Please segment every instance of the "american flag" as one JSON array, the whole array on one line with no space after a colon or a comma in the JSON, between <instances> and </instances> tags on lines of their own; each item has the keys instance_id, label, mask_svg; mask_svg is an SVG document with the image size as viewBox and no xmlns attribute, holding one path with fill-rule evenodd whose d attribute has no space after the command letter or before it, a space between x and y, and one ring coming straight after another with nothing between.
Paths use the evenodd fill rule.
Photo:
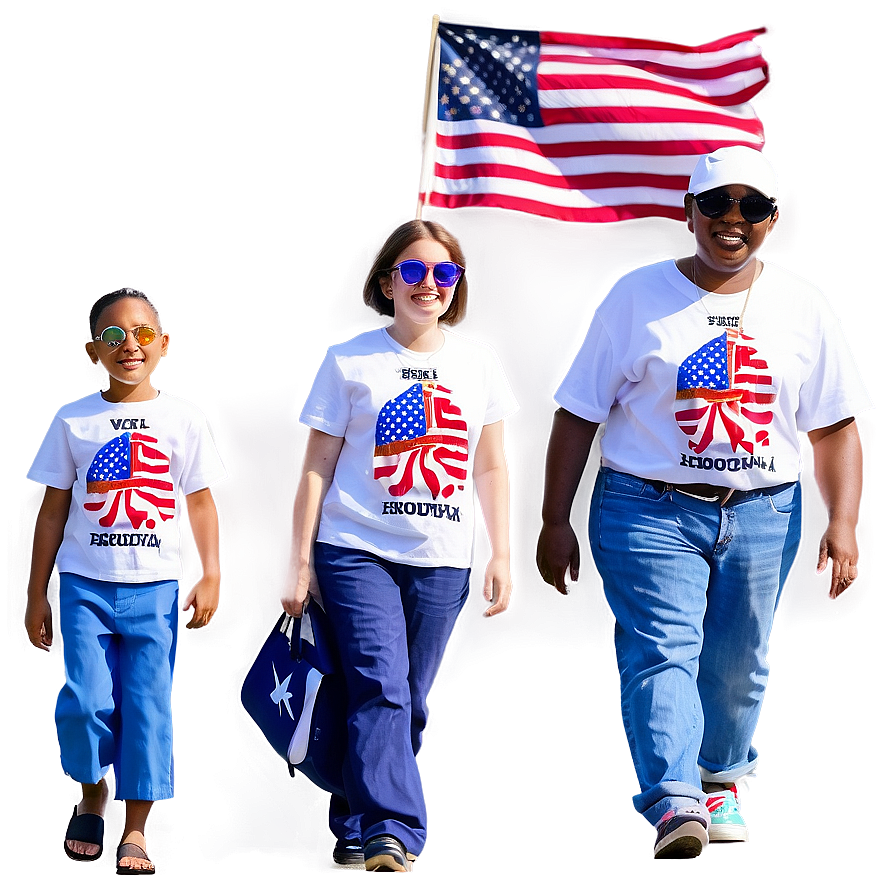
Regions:
<instances>
[{"instance_id":1,"label":"american flag","mask_svg":"<svg viewBox=\"0 0 896 896\"><path fill-rule=\"evenodd\" d=\"M128 520L133 529L139 529L142 524L148 529L154 528L157 522L173 519L174 512L173 482L169 474L169 458L153 446L158 440L150 436L134 432L121 435L106 443L97 453L87 472L87 493L103 496L100 501L89 501L83 505L86 510L104 514L97 520L102 527L111 527L122 517Z\"/></svg>"},{"instance_id":2,"label":"american flag","mask_svg":"<svg viewBox=\"0 0 896 896\"><path fill-rule=\"evenodd\" d=\"M437 90L438 110L431 185L421 187L421 202L443 207L486 206L510 209L568 221L604 222L650 216L684 219L683 199L697 156L723 146L741 144L761 149L764 143L763 126L748 103L768 81L768 67L753 39L766 31L762 27L695 47L652 41L551 32L501 30L439 23L440 55Z\"/></svg>"},{"instance_id":3,"label":"american flag","mask_svg":"<svg viewBox=\"0 0 896 896\"><path fill-rule=\"evenodd\" d=\"M375 434L374 479L385 479L392 497L405 496L420 480L434 498L451 496L456 487L462 488L467 476L468 447L467 426L461 415L461 410L452 402L450 390L431 381L416 384L384 405L378 416Z\"/></svg>"},{"instance_id":4,"label":"american flag","mask_svg":"<svg viewBox=\"0 0 896 896\"><path fill-rule=\"evenodd\" d=\"M726 333L705 344L685 360L678 370L676 399L688 404L674 416L682 431L691 438L687 445L699 455L713 443L716 428L720 426L734 453L740 448L752 455L755 447L769 445L768 425L773 421L773 412L764 408L774 402L776 397L772 378L767 372L767 365L750 344L750 338L730 328Z\"/></svg>"}]
</instances>

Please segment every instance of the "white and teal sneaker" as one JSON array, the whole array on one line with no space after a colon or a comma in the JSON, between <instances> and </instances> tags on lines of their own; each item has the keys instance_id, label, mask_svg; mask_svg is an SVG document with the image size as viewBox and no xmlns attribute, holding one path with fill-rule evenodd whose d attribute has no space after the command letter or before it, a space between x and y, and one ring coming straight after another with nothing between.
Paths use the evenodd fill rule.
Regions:
<instances>
[{"instance_id":1,"label":"white and teal sneaker","mask_svg":"<svg viewBox=\"0 0 896 896\"><path fill-rule=\"evenodd\" d=\"M749 840L746 824L739 810L736 787L732 785L730 789L707 794L706 805L710 814L709 841L727 841L732 842Z\"/></svg>"}]
</instances>

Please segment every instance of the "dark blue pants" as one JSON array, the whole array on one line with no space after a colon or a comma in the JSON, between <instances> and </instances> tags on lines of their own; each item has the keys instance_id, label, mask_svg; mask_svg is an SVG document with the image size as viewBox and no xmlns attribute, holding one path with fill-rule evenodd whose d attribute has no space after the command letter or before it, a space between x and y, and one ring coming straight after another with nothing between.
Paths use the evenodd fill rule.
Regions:
<instances>
[{"instance_id":1,"label":"dark blue pants","mask_svg":"<svg viewBox=\"0 0 896 896\"><path fill-rule=\"evenodd\" d=\"M427 698L458 615L468 595L470 570L447 567L420 567L388 561L366 552L319 543L315 544L315 567L323 604L335 630L348 696L348 753L343 772L347 800L332 798L329 826L337 838L364 841L385 833L397 837L411 854L420 854L426 838L426 810L416 758L427 718Z\"/></svg>"}]
</instances>

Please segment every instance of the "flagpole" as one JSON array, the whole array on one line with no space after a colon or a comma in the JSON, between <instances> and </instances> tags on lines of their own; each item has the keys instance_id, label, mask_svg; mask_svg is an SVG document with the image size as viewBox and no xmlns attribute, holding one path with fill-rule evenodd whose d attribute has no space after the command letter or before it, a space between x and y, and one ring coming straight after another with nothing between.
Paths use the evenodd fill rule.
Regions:
<instances>
[{"instance_id":1,"label":"flagpole","mask_svg":"<svg viewBox=\"0 0 896 896\"><path fill-rule=\"evenodd\" d=\"M425 196L428 195L431 178L431 173L428 169L429 165L429 127L430 109L436 53L436 43L438 31L439 15L433 15L424 103L421 171L418 192L416 219L421 219Z\"/></svg>"}]
</instances>

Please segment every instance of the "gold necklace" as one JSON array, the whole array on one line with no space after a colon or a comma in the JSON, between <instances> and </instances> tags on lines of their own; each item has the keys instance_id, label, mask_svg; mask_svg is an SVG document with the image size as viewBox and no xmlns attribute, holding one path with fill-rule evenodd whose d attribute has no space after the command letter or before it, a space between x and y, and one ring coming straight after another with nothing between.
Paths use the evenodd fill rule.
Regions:
<instances>
[{"instance_id":1,"label":"gold necklace","mask_svg":"<svg viewBox=\"0 0 896 896\"><path fill-rule=\"evenodd\" d=\"M746 293L744 303L738 321L738 335L742 337L744 330L743 325L746 311L752 289L761 270L761 262L756 258L754 265L754 270L752 278ZM691 281L694 287L696 297L698 301L702 305L708 316L712 316L700 293L701 289L697 283L696 262L696 256L691 257ZM708 295L720 295L708 290L703 290Z\"/></svg>"}]
</instances>

